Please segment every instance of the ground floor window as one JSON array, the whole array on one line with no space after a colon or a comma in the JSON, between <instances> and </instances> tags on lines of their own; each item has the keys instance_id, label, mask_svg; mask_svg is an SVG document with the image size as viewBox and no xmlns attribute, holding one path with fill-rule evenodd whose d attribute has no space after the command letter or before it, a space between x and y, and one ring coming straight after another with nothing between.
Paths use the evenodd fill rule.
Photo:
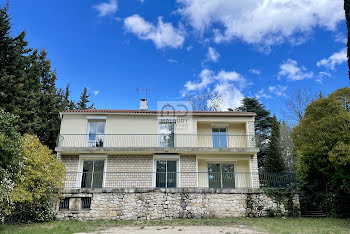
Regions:
<instances>
[{"instance_id":1,"label":"ground floor window","mask_svg":"<svg viewBox=\"0 0 350 234\"><path fill-rule=\"evenodd\" d=\"M83 166L81 178L81 188L102 188L103 184L104 176L104 167L105 161L103 160L84 160L83 162Z\"/></svg>"},{"instance_id":2,"label":"ground floor window","mask_svg":"<svg viewBox=\"0 0 350 234\"><path fill-rule=\"evenodd\" d=\"M177 161L175 160L157 160L156 163L156 187L165 188L172 188L177 187Z\"/></svg>"},{"instance_id":3,"label":"ground floor window","mask_svg":"<svg viewBox=\"0 0 350 234\"><path fill-rule=\"evenodd\" d=\"M209 163L208 166L208 174L209 188L233 188L236 186L235 185L234 164L227 164L213 163Z\"/></svg>"}]
</instances>

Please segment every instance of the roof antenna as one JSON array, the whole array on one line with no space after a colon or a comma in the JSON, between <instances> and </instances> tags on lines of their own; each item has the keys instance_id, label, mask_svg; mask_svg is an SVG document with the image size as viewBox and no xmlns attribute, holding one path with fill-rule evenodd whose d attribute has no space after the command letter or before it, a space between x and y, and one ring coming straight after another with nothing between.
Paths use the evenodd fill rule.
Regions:
<instances>
[{"instance_id":1,"label":"roof antenna","mask_svg":"<svg viewBox=\"0 0 350 234\"><path fill-rule=\"evenodd\" d=\"M148 94L150 93L150 89L146 88L137 88L136 90L138 94L139 99L148 99ZM142 94L142 98L141 96Z\"/></svg>"}]
</instances>

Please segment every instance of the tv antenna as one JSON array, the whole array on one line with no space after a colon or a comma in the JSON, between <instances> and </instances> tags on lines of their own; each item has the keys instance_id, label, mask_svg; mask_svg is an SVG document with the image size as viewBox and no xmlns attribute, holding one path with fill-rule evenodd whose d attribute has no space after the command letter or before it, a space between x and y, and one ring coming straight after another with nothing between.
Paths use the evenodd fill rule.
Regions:
<instances>
[{"instance_id":1,"label":"tv antenna","mask_svg":"<svg viewBox=\"0 0 350 234\"><path fill-rule=\"evenodd\" d=\"M148 98L148 94L150 93L150 89L146 88L137 88L136 90L138 94L139 98L141 95L144 96L147 100Z\"/></svg>"}]
</instances>

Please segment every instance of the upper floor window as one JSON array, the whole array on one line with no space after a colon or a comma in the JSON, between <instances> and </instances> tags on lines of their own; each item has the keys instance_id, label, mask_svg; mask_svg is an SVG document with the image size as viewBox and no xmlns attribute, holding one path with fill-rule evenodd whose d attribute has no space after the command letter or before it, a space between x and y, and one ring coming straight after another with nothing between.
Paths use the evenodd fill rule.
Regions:
<instances>
[{"instance_id":1,"label":"upper floor window","mask_svg":"<svg viewBox=\"0 0 350 234\"><path fill-rule=\"evenodd\" d=\"M174 123L159 123L159 143L160 147L174 147L175 145L175 128Z\"/></svg>"},{"instance_id":2,"label":"upper floor window","mask_svg":"<svg viewBox=\"0 0 350 234\"><path fill-rule=\"evenodd\" d=\"M225 128L212 128L212 135L213 143L213 147L227 147L227 129Z\"/></svg>"},{"instance_id":3,"label":"upper floor window","mask_svg":"<svg viewBox=\"0 0 350 234\"><path fill-rule=\"evenodd\" d=\"M89 147L103 147L104 143L105 135L105 120L89 120L88 123L88 143Z\"/></svg>"}]
</instances>

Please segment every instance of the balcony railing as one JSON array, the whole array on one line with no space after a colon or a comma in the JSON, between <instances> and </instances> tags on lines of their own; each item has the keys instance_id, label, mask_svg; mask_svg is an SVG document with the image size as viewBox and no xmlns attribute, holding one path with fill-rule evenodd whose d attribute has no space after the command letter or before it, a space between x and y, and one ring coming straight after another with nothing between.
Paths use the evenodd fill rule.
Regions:
<instances>
[{"instance_id":1,"label":"balcony railing","mask_svg":"<svg viewBox=\"0 0 350 234\"><path fill-rule=\"evenodd\" d=\"M167 148L180 147L208 147L229 148L252 147L256 146L254 135L228 135L224 136L214 135L184 134L62 134L58 136L57 147L112 147L116 148L121 147L163 147Z\"/></svg>"},{"instance_id":2,"label":"balcony railing","mask_svg":"<svg viewBox=\"0 0 350 234\"><path fill-rule=\"evenodd\" d=\"M230 189L239 188L293 188L296 182L295 174L291 173L268 173L230 172L66 172L65 189L78 189L121 188L226 188Z\"/></svg>"}]
</instances>

